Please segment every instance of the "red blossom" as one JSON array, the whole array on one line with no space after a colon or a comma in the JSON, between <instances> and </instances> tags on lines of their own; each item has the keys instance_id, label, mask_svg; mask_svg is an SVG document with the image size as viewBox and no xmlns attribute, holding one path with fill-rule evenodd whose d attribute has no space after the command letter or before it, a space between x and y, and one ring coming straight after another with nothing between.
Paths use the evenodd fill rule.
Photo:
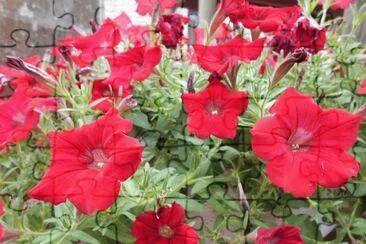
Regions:
<instances>
[{"instance_id":1,"label":"red blossom","mask_svg":"<svg viewBox=\"0 0 366 244\"><path fill-rule=\"evenodd\" d=\"M356 90L356 93L362 95L366 94L366 79L364 79L361 83L360 87Z\"/></svg>"},{"instance_id":2,"label":"red blossom","mask_svg":"<svg viewBox=\"0 0 366 244\"><path fill-rule=\"evenodd\" d=\"M136 0L138 6L137 7L137 13L144 16L145 15L152 15L158 4L159 6L160 12L163 13L167 10L172 9L178 4L178 1L176 0Z\"/></svg>"},{"instance_id":3,"label":"red blossom","mask_svg":"<svg viewBox=\"0 0 366 244\"><path fill-rule=\"evenodd\" d=\"M259 28L263 32L272 32L277 31L281 29L291 29L293 25L302 14L302 9L298 6L295 5L290 7L277 8L252 5L248 4L242 10L237 12L237 14L230 16L231 21L235 23L241 22L246 28L251 29Z\"/></svg>"},{"instance_id":4,"label":"red blossom","mask_svg":"<svg viewBox=\"0 0 366 244\"><path fill-rule=\"evenodd\" d=\"M76 49L72 54L75 62L82 66L91 64L94 60L100 56L108 56L114 53L114 47L120 43L121 39L120 31L118 27L115 22L109 19L106 19L97 32L92 35L87 36L67 37L61 39L61 43L62 43L66 46L72 47Z\"/></svg>"},{"instance_id":5,"label":"red blossom","mask_svg":"<svg viewBox=\"0 0 366 244\"><path fill-rule=\"evenodd\" d=\"M3 78L7 81L2 88L3 90L6 86L10 85L13 89L18 90L22 90L24 95L28 97L48 97L52 95L51 89L46 85L38 81L32 76L26 72L22 70L17 69L0 65L0 75L1 73ZM41 61L40 55L36 55L31 57L23 59L24 63L30 64L36 67L38 67Z\"/></svg>"},{"instance_id":6,"label":"red blossom","mask_svg":"<svg viewBox=\"0 0 366 244\"><path fill-rule=\"evenodd\" d=\"M195 53L198 62L203 69L211 73L216 72L221 75L225 73L228 69L235 65L238 61L249 62L257 59L260 55L263 49L265 38L258 39L252 42L248 41L238 36L230 41L226 43L219 45L214 46L194 45Z\"/></svg>"},{"instance_id":7,"label":"red blossom","mask_svg":"<svg viewBox=\"0 0 366 244\"><path fill-rule=\"evenodd\" d=\"M324 47L326 40L326 33L327 29L325 28L321 29L315 26L315 23L312 24L308 18L300 18L296 23L294 27L294 37L296 41L296 45L299 49L299 47L303 47L309 52L313 54L315 54L321 50L325 48Z\"/></svg>"},{"instance_id":8,"label":"red blossom","mask_svg":"<svg viewBox=\"0 0 366 244\"><path fill-rule=\"evenodd\" d=\"M213 135L219 138L232 139L235 137L238 123L238 119L237 117L245 111L248 105L248 94L245 92L241 92L233 91L228 88L216 78L213 78L208 86L203 90L196 94L190 93L186 93L182 94L182 98L186 112L188 113L187 123L189 132L202 139L204 139L211 135Z\"/></svg>"},{"instance_id":9,"label":"red blossom","mask_svg":"<svg viewBox=\"0 0 366 244\"><path fill-rule=\"evenodd\" d=\"M138 244L163 243L176 243L195 244L199 243L200 238L199 237L193 228L186 224L184 224L185 218L185 213L183 207L177 203L173 202L170 207L163 207L159 208L157 212L153 211L147 211L137 216L135 221L132 226L131 230L132 234L136 239L135 243Z\"/></svg>"},{"instance_id":10,"label":"red blossom","mask_svg":"<svg viewBox=\"0 0 366 244\"><path fill-rule=\"evenodd\" d=\"M215 15L212 20L209 30L209 38L212 38L215 34L218 29L226 18L240 13L240 12L245 11L247 5L247 1L245 0L220 0L222 1L218 4L218 8Z\"/></svg>"},{"instance_id":11,"label":"red blossom","mask_svg":"<svg viewBox=\"0 0 366 244\"><path fill-rule=\"evenodd\" d=\"M28 138L32 130L36 128L38 124L39 120L39 113L35 110L55 110L57 107L57 99L53 98L47 99L32 99L24 95L26 92L22 90L18 90L7 100L0 102L0 109L1 113L0 118L0 150L7 150L8 145L22 141Z\"/></svg>"},{"instance_id":12,"label":"red blossom","mask_svg":"<svg viewBox=\"0 0 366 244\"><path fill-rule=\"evenodd\" d=\"M160 46L150 47L142 46L140 47L131 48L124 52L116 55L108 59L111 65L111 66L115 67L119 69L128 69L132 72L130 76L132 80L137 81L142 81L148 78L151 74L154 67L160 63L161 58L162 54Z\"/></svg>"},{"instance_id":13,"label":"red blossom","mask_svg":"<svg viewBox=\"0 0 366 244\"><path fill-rule=\"evenodd\" d=\"M49 202L56 205L66 201L68 199L82 212L86 214L91 214L99 210L103 210L111 206L115 201L118 195L120 188L120 182L125 180L132 176L137 169L141 161L143 148L137 139L130 137L125 134L132 130L132 123L128 120L121 118L117 110L112 110L92 123L73 130L50 132L48 136L51 148L51 161L49 169L43 177L41 181L28 192L29 197Z\"/></svg>"},{"instance_id":14,"label":"red blossom","mask_svg":"<svg viewBox=\"0 0 366 244\"><path fill-rule=\"evenodd\" d=\"M312 96L300 94L292 86L284 92L270 109L272 116L261 119L256 123L251 131L252 137L252 148L255 154L262 159L267 161L267 174L272 183L297 197L309 197L314 193L318 184L325 187L332 188L339 187L345 184L350 177L356 176L359 170L359 163L347 152L357 140L358 129L363 118L340 109L322 109L313 101Z\"/></svg>"},{"instance_id":15,"label":"red blossom","mask_svg":"<svg viewBox=\"0 0 366 244\"><path fill-rule=\"evenodd\" d=\"M176 48L178 43L182 40L183 36L183 34L184 24L188 24L189 20L188 18L178 14L170 14L168 15L164 15L160 16L159 20L156 26L155 32L161 33L162 39L162 43L165 47L174 49Z\"/></svg>"},{"instance_id":16,"label":"red blossom","mask_svg":"<svg viewBox=\"0 0 366 244\"><path fill-rule=\"evenodd\" d=\"M123 12L113 20L116 24L119 29L121 37L124 41L128 41L134 45L135 47L145 45L147 45L149 41L150 37L150 30L149 26L133 25L128 15L124 12Z\"/></svg>"},{"instance_id":17,"label":"red blossom","mask_svg":"<svg viewBox=\"0 0 366 244\"><path fill-rule=\"evenodd\" d=\"M300 228L296 226L284 225L266 229L262 228L259 228L256 240L256 244L269 244L267 243L276 244L303 244L304 242L301 238L300 232Z\"/></svg>"},{"instance_id":18,"label":"red blossom","mask_svg":"<svg viewBox=\"0 0 366 244\"><path fill-rule=\"evenodd\" d=\"M324 49L326 41L326 28L320 29L314 21L307 18L303 17L296 22L291 30L281 30L277 32L271 37L269 39L268 44L275 52L279 53L282 49L285 57L296 49L300 48L304 48L308 53L315 54Z\"/></svg>"}]
</instances>

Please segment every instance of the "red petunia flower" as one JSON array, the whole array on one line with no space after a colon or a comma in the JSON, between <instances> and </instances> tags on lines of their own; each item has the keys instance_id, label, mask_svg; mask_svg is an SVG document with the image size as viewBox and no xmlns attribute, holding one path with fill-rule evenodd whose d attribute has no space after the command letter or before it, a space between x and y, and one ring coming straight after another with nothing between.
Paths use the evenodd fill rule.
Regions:
<instances>
[{"instance_id":1,"label":"red petunia flower","mask_svg":"<svg viewBox=\"0 0 366 244\"><path fill-rule=\"evenodd\" d=\"M225 19L228 17L238 14L243 11L245 11L247 5L247 1L245 0L221 0L221 1L218 5L217 4L218 8L214 17L213 18L209 28L209 36L210 38L214 36L216 32L220 27Z\"/></svg>"},{"instance_id":2,"label":"red petunia flower","mask_svg":"<svg viewBox=\"0 0 366 244\"><path fill-rule=\"evenodd\" d=\"M276 244L303 244L304 242L301 238L300 232L300 228L296 226L284 225L266 229L262 228L259 228L256 240L256 244L269 244L267 243Z\"/></svg>"},{"instance_id":3,"label":"red petunia flower","mask_svg":"<svg viewBox=\"0 0 366 244\"><path fill-rule=\"evenodd\" d=\"M290 53L299 48L304 48L308 53L315 54L324 49L326 41L326 34L327 28L320 29L317 25L317 23L310 19L304 17L300 17L291 30L281 30L274 33L272 37L268 38L268 44L275 52L279 53L282 49L285 57Z\"/></svg>"},{"instance_id":4,"label":"red petunia flower","mask_svg":"<svg viewBox=\"0 0 366 244\"><path fill-rule=\"evenodd\" d=\"M108 59L112 67L115 67L119 69L128 69L132 72L130 76L132 80L137 81L142 81L148 78L151 74L154 67L160 63L161 58L162 54L160 46L151 47L141 46L143 47L129 48L126 52L118 54Z\"/></svg>"},{"instance_id":5,"label":"red petunia flower","mask_svg":"<svg viewBox=\"0 0 366 244\"><path fill-rule=\"evenodd\" d=\"M333 0L331 3L330 9L335 10L342 10L348 8L353 2L353 0ZM324 4L324 0L320 0L319 2L322 6Z\"/></svg>"},{"instance_id":6,"label":"red petunia flower","mask_svg":"<svg viewBox=\"0 0 366 244\"><path fill-rule=\"evenodd\" d=\"M366 79L364 79L361 83L360 87L356 90L356 93L362 95L366 94Z\"/></svg>"},{"instance_id":7,"label":"red petunia flower","mask_svg":"<svg viewBox=\"0 0 366 244\"><path fill-rule=\"evenodd\" d=\"M182 98L186 112L188 113L187 126L188 124L188 131L194 134L199 138L204 139L211 135L213 135L219 138L230 139L235 138L238 121L238 115L242 114L246 109L248 105L248 94L245 92L239 92L233 91L228 88L216 78L212 78L209 85L203 90L196 94L190 93L182 94Z\"/></svg>"},{"instance_id":8,"label":"red petunia flower","mask_svg":"<svg viewBox=\"0 0 366 244\"><path fill-rule=\"evenodd\" d=\"M310 95L303 95L291 87L284 92L270 109L273 116L264 118L258 121L251 131L253 152L259 157L267 161L267 174L272 183L297 197L308 197L314 193L318 184L325 187L332 188L339 187L345 184L351 176L356 176L359 170L359 163L347 152L357 140L358 129L363 119L362 117L339 109L322 109L315 103Z\"/></svg>"},{"instance_id":9,"label":"red petunia flower","mask_svg":"<svg viewBox=\"0 0 366 244\"><path fill-rule=\"evenodd\" d=\"M1 73L7 82L3 84L5 86L1 89L5 89L6 86L10 86L12 89L19 90L23 90L24 96L31 97L51 97L52 93L51 89L46 85L38 81L32 76L25 71L16 69L11 67L1 66L0 64L0 77ZM22 61L27 64L33 65L38 68L41 61L40 55L36 55L31 57L23 59Z\"/></svg>"},{"instance_id":10,"label":"red petunia flower","mask_svg":"<svg viewBox=\"0 0 366 244\"><path fill-rule=\"evenodd\" d=\"M86 36L71 37L69 36L60 40L64 45L73 47L77 50L73 54L75 62L81 66L90 65L94 60L100 56L108 56L114 54L114 48L121 42L121 37L119 28L115 22L109 19L106 19L97 32L92 35Z\"/></svg>"},{"instance_id":11,"label":"red petunia flower","mask_svg":"<svg viewBox=\"0 0 366 244\"><path fill-rule=\"evenodd\" d=\"M68 199L82 212L86 214L91 214L99 210L104 210L114 203L118 195L120 188L120 182L125 180L132 176L137 169L141 161L143 148L137 139L130 137L125 134L132 130L132 123L128 120L121 118L117 110L112 110L97 120L80 128L67 131L51 132L48 135L52 151L50 167L39 183L28 192L29 197L49 202L56 205L66 201Z\"/></svg>"},{"instance_id":12,"label":"red petunia flower","mask_svg":"<svg viewBox=\"0 0 366 244\"><path fill-rule=\"evenodd\" d=\"M55 110L57 107L57 98L43 99L32 99L24 95L26 92L22 90L18 90L7 100L0 102L0 150L8 150L7 146L10 144L16 143L24 140L28 138L32 130L36 128L38 124L39 120L39 113L35 110L44 110L45 108L49 110Z\"/></svg>"},{"instance_id":13,"label":"red petunia flower","mask_svg":"<svg viewBox=\"0 0 366 244\"><path fill-rule=\"evenodd\" d=\"M134 45L136 47L146 45L148 44L150 37L150 26L133 25L128 15L124 12L123 12L113 20L116 24L119 29L121 37L124 41L128 41Z\"/></svg>"},{"instance_id":14,"label":"red petunia flower","mask_svg":"<svg viewBox=\"0 0 366 244\"><path fill-rule=\"evenodd\" d=\"M302 9L296 5L288 7L279 8L267 7L253 5L247 4L242 10L237 12L237 14L230 16L231 21L235 23L241 22L246 28L251 29L259 28L263 32L272 32L277 31L280 29L285 29L290 30L293 25L302 14Z\"/></svg>"},{"instance_id":15,"label":"red petunia flower","mask_svg":"<svg viewBox=\"0 0 366 244\"><path fill-rule=\"evenodd\" d=\"M178 3L178 1L176 0L136 0L138 6L137 7L137 13L143 16L146 15L152 15L157 5L159 5L160 13L164 13L165 11L169 9L173 9Z\"/></svg>"},{"instance_id":16,"label":"red petunia flower","mask_svg":"<svg viewBox=\"0 0 366 244\"><path fill-rule=\"evenodd\" d=\"M162 43L165 47L175 49L180 41L182 40L183 36L184 23L185 24L189 23L189 18L183 16L178 14L170 14L168 15L164 15L160 16L159 20L156 26L155 32L160 33L161 33L162 39Z\"/></svg>"},{"instance_id":17,"label":"red petunia flower","mask_svg":"<svg viewBox=\"0 0 366 244\"><path fill-rule=\"evenodd\" d=\"M324 47L326 40L326 33L327 29L325 28L321 29L315 26L317 24L315 23L311 23L309 18L300 18L296 23L294 27L294 37L296 44L297 48L301 47L305 48L305 50L313 54L317 54L320 50L324 49Z\"/></svg>"},{"instance_id":18,"label":"red petunia flower","mask_svg":"<svg viewBox=\"0 0 366 244\"><path fill-rule=\"evenodd\" d=\"M257 59L260 55L263 49L265 38L258 39L252 42L250 42L238 36L230 41L226 43L219 45L214 46L194 45L195 53L198 62L203 69L211 73L216 72L221 75L225 73L228 69L235 65L238 61L249 62Z\"/></svg>"},{"instance_id":19,"label":"red petunia flower","mask_svg":"<svg viewBox=\"0 0 366 244\"><path fill-rule=\"evenodd\" d=\"M176 243L195 244L199 243L200 238L199 237L193 228L186 224L184 224L185 217L185 213L183 207L174 201L170 207L161 207L157 212L153 211L148 211L138 215L135 221L132 226L131 230L132 234L136 239L135 243L138 244L163 243Z\"/></svg>"}]
</instances>

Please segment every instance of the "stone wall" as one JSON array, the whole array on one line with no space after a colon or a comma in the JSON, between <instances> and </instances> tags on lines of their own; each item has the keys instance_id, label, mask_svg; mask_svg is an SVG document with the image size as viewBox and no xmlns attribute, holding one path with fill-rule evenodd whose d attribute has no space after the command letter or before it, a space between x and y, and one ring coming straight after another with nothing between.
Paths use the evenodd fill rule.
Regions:
<instances>
[{"instance_id":1,"label":"stone wall","mask_svg":"<svg viewBox=\"0 0 366 244\"><path fill-rule=\"evenodd\" d=\"M70 30L73 24L82 29L89 32L90 30L88 22L91 18L100 21L103 15L102 0L87 0L83 1L65 0L0 0L0 64L6 55L15 55L21 57L26 57L38 53L43 53L45 49L51 47L62 37L66 35L74 35L76 31Z\"/></svg>"}]
</instances>

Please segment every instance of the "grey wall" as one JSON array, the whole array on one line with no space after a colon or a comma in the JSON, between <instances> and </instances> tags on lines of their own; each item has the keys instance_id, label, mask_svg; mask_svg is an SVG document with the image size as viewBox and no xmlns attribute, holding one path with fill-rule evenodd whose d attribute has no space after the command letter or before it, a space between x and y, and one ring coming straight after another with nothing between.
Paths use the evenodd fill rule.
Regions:
<instances>
[{"instance_id":1,"label":"grey wall","mask_svg":"<svg viewBox=\"0 0 366 244\"><path fill-rule=\"evenodd\" d=\"M103 0L0 0L0 64L6 55L15 55L21 57L26 57L40 52L43 53L46 48L54 45L60 37L70 34L76 34L70 29L73 23L77 26L88 31L90 30L88 22L90 18L100 20L103 14L102 4Z\"/></svg>"}]
</instances>

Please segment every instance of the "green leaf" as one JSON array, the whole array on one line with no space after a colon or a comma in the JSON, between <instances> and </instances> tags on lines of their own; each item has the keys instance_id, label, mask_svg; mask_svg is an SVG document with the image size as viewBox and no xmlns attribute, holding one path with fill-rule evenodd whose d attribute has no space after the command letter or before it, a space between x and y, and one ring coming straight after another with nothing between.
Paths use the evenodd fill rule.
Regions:
<instances>
[{"instance_id":1,"label":"green leaf","mask_svg":"<svg viewBox=\"0 0 366 244\"><path fill-rule=\"evenodd\" d=\"M133 121L134 125L135 125L144 129L151 129L151 126L148 120L148 119L147 115L139 111L135 111L133 112L124 114L124 117Z\"/></svg>"},{"instance_id":2,"label":"green leaf","mask_svg":"<svg viewBox=\"0 0 366 244\"><path fill-rule=\"evenodd\" d=\"M69 235L76 238L77 238L78 241L83 241L88 243L89 244L99 244L100 242L92 236L82 231L78 231L78 230L73 232Z\"/></svg>"}]
</instances>

